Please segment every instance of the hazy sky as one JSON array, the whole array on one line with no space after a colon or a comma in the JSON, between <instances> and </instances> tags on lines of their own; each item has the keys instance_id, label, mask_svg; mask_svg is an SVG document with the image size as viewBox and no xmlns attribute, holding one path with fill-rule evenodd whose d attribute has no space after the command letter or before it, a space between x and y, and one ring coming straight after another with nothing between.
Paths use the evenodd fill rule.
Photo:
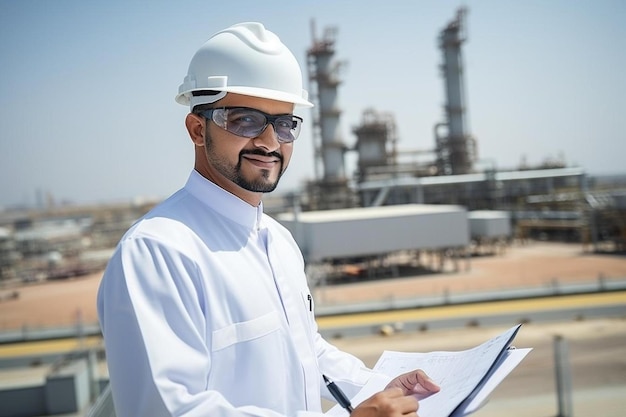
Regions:
<instances>
[{"instance_id":1,"label":"hazy sky","mask_svg":"<svg viewBox=\"0 0 626 417\"><path fill-rule=\"evenodd\" d=\"M427 1L142 1L0 0L0 207L35 203L37 192L50 194L58 201L89 203L126 200L138 196L163 198L181 187L192 168L193 148L182 123L188 109L173 101L194 52L213 33L240 21L258 20L279 35L305 67L307 48L312 44L311 21L315 19L318 37L326 26L338 26L336 58L347 62L339 91L343 141L350 147L356 140L350 129L360 123L364 108L393 113L398 127L399 149L433 149L433 125L443 120L444 89L439 69L442 60L436 37L462 4L468 6L468 39L463 48L469 129L477 140L480 159L494 161L500 169L516 167L524 157L532 165L557 156L592 173L626 173L626 2L621 0ZM292 190L314 174L309 110L304 110L305 128L296 144L295 155L278 191Z\"/></svg>"}]
</instances>

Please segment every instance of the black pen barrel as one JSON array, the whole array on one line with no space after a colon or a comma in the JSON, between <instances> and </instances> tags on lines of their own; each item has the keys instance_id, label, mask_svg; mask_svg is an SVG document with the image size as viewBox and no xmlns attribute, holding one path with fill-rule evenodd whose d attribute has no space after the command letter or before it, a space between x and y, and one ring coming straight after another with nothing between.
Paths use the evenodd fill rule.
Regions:
<instances>
[{"instance_id":1,"label":"black pen barrel","mask_svg":"<svg viewBox=\"0 0 626 417\"><path fill-rule=\"evenodd\" d=\"M323 378L325 382L327 387L332 395L339 404L350 413L354 410L353 409L350 400L346 397L342 390L332 381L327 377L323 374Z\"/></svg>"}]
</instances>

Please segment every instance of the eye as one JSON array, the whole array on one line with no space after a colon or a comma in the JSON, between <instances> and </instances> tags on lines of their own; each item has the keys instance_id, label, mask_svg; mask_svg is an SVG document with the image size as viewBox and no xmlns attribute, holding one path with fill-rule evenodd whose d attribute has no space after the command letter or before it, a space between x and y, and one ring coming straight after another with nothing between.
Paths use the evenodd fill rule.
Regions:
<instances>
[{"instance_id":1,"label":"eye","mask_svg":"<svg viewBox=\"0 0 626 417\"><path fill-rule=\"evenodd\" d=\"M244 116L239 116L235 118L234 118L230 121L239 124L252 124L254 123L256 119L250 116L242 115Z\"/></svg>"},{"instance_id":2,"label":"eye","mask_svg":"<svg viewBox=\"0 0 626 417\"><path fill-rule=\"evenodd\" d=\"M288 129L290 130L295 128L297 126L297 122L290 118L282 118L276 120L276 126L281 128Z\"/></svg>"},{"instance_id":3,"label":"eye","mask_svg":"<svg viewBox=\"0 0 626 417\"><path fill-rule=\"evenodd\" d=\"M233 111L229 112L229 123L234 124L241 126L256 126L265 124L265 118L262 114L254 112L243 110L238 111Z\"/></svg>"},{"instance_id":4,"label":"eye","mask_svg":"<svg viewBox=\"0 0 626 417\"><path fill-rule=\"evenodd\" d=\"M257 124L258 118L248 115L233 115L233 116L229 118L229 122L234 124L241 125L253 125Z\"/></svg>"}]
</instances>

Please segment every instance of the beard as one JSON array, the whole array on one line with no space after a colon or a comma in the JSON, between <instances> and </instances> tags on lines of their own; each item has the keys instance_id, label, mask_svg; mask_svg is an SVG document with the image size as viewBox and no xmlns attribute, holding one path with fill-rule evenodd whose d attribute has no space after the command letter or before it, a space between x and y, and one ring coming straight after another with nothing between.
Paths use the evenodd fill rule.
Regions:
<instances>
[{"instance_id":1,"label":"beard","mask_svg":"<svg viewBox=\"0 0 626 417\"><path fill-rule=\"evenodd\" d=\"M223 159L216 157L213 151L213 143L207 130L205 133L205 143L206 157L209 163L223 176L240 187L251 192L268 193L275 190L284 171L284 160L282 155L277 152L265 152L259 149L245 150L240 151L237 164L233 166ZM246 178L242 170L243 156L247 154L267 156L278 158L280 162L278 175L275 180L270 180L271 170L261 170L261 176L254 178Z\"/></svg>"},{"instance_id":2,"label":"beard","mask_svg":"<svg viewBox=\"0 0 626 417\"><path fill-rule=\"evenodd\" d=\"M283 173L283 156L276 152L267 153L257 149L251 150L242 150L239 154L239 159L234 171L235 175L230 179L239 186L249 191L255 192L268 193L274 191ZM252 154L275 157L280 160L279 171L276 178L273 182L270 178L271 171L267 170L262 170L261 177L249 180L244 177L241 168L244 154Z\"/></svg>"}]
</instances>

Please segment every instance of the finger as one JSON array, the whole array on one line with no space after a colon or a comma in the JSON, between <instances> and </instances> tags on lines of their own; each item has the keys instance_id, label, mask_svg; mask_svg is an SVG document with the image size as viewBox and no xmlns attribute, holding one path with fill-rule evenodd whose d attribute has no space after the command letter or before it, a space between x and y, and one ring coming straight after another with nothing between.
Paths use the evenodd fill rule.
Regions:
<instances>
[{"instance_id":1,"label":"finger","mask_svg":"<svg viewBox=\"0 0 626 417\"><path fill-rule=\"evenodd\" d=\"M389 398L394 398L401 397L405 395L404 390L398 387L392 387L384 390L379 393L382 396Z\"/></svg>"},{"instance_id":2,"label":"finger","mask_svg":"<svg viewBox=\"0 0 626 417\"><path fill-rule=\"evenodd\" d=\"M407 395L413 392L415 385L418 384L418 376L415 370L401 375L397 377L391 382L389 386L395 386L403 389L404 394Z\"/></svg>"},{"instance_id":3,"label":"finger","mask_svg":"<svg viewBox=\"0 0 626 417\"><path fill-rule=\"evenodd\" d=\"M415 414L419 406L417 399L412 396L406 396L402 394L400 396L396 396L397 393L387 392L385 397L382 396L374 399L377 401L379 409L384 411L381 415L398 416L405 416ZM385 394L385 391L381 392Z\"/></svg>"},{"instance_id":4,"label":"finger","mask_svg":"<svg viewBox=\"0 0 626 417\"><path fill-rule=\"evenodd\" d=\"M432 393L439 392L440 386L434 381L422 370L417 370L417 383L427 391Z\"/></svg>"},{"instance_id":5,"label":"finger","mask_svg":"<svg viewBox=\"0 0 626 417\"><path fill-rule=\"evenodd\" d=\"M417 400L411 397L405 396L402 389L397 387L393 387L377 393L372 396L357 406L352 414L356 415L398 416L415 414L417 407Z\"/></svg>"},{"instance_id":6,"label":"finger","mask_svg":"<svg viewBox=\"0 0 626 417\"><path fill-rule=\"evenodd\" d=\"M405 395L412 394L425 395L432 394L439 391L440 389L439 385L432 380L423 370L416 370L404 374L396 378L390 385L393 386L398 386L404 389Z\"/></svg>"}]
</instances>

